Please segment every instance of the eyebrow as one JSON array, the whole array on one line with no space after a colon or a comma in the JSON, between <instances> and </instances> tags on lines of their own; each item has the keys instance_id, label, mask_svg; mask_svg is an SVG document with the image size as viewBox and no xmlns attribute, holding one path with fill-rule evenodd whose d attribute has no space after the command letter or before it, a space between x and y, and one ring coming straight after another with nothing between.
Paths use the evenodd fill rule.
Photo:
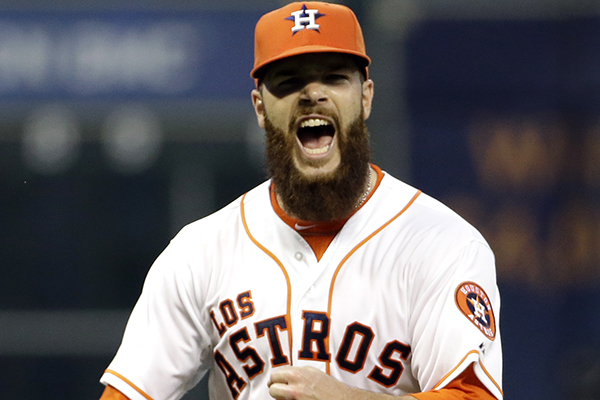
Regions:
<instances>
[{"instance_id":1,"label":"eyebrow","mask_svg":"<svg viewBox=\"0 0 600 400\"><path fill-rule=\"evenodd\" d=\"M271 75L271 77L292 76L297 74L299 71L299 69L281 69L283 70L275 71L268 75Z\"/></svg>"},{"instance_id":2,"label":"eyebrow","mask_svg":"<svg viewBox=\"0 0 600 400\"><path fill-rule=\"evenodd\" d=\"M280 70L276 70L271 73L271 77L281 77L292 76L296 75L301 72L305 71L304 69L296 67L292 68L285 68ZM352 70L354 66L342 63L329 64L331 65L323 64L321 65L320 70L325 70L329 72L337 71L342 70Z\"/></svg>"}]
</instances>

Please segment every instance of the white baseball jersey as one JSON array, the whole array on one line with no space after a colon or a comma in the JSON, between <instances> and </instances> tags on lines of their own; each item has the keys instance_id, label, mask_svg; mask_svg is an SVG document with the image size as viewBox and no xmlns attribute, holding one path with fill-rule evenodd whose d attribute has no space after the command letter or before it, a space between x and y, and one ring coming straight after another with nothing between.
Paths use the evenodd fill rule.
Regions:
<instances>
[{"instance_id":1,"label":"white baseball jersey","mask_svg":"<svg viewBox=\"0 0 600 400\"><path fill-rule=\"evenodd\" d=\"M178 399L210 370L209 392L212 400L269 400L267 383L272 369L286 365L313 366L350 385L372 391L400 395L442 388L473 363L476 375L495 397L502 399L501 380L502 361L498 314L500 306L493 254L480 233L446 206L385 173L375 193L345 224L319 261L303 238L276 215L270 201L269 182L264 183L221 210L182 229L154 263L128 323L120 349L100 381L113 386L132 399Z\"/></svg>"}]
</instances>

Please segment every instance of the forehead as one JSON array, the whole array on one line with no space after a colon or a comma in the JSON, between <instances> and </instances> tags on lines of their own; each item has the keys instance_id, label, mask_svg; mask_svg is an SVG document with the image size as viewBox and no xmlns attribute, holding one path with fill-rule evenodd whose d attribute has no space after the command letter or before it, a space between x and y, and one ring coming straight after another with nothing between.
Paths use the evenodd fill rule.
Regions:
<instances>
[{"instance_id":1,"label":"forehead","mask_svg":"<svg viewBox=\"0 0 600 400\"><path fill-rule=\"evenodd\" d=\"M267 79L275 76L284 75L313 74L346 69L353 71L360 71L352 56L340 53L309 53L290 57L280 60L274 62L268 66L265 72L264 78Z\"/></svg>"}]
</instances>

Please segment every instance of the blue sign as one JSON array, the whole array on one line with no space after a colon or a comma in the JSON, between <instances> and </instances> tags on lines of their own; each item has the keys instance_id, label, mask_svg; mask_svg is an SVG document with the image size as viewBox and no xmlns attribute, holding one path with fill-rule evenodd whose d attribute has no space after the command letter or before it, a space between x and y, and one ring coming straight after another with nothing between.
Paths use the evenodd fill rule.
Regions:
<instances>
[{"instance_id":1,"label":"blue sign","mask_svg":"<svg viewBox=\"0 0 600 400\"><path fill-rule=\"evenodd\" d=\"M253 60L253 40L254 26L260 15L245 12L151 12L128 11L124 12L0 12L0 100L139 98L198 98L222 99L247 98L254 83L249 76Z\"/></svg>"}]
</instances>

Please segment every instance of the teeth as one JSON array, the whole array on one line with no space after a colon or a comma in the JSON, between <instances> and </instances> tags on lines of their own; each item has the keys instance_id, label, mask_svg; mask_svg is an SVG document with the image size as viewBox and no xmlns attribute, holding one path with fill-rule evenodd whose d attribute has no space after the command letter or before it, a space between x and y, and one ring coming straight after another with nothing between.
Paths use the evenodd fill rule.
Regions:
<instances>
[{"instance_id":1,"label":"teeth","mask_svg":"<svg viewBox=\"0 0 600 400\"><path fill-rule=\"evenodd\" d=\"M300 126L301 128L310 127L322 126L329 125L329 122L323 119L313 118L312 118L302 122Z\"/></svg>"},{"instance_id":2,"label":"teeth","mask_svg":"<svg viewBox=\"0 0 600 400\"><path fill-rule=\"evenodd\" d=\"M326 145L326 146L319 148L314 149L304 148L306 152L307 153L313 155L323 154L327 152L329 150L330 146L331 145Z\"/></svg>"}]
</instances>

